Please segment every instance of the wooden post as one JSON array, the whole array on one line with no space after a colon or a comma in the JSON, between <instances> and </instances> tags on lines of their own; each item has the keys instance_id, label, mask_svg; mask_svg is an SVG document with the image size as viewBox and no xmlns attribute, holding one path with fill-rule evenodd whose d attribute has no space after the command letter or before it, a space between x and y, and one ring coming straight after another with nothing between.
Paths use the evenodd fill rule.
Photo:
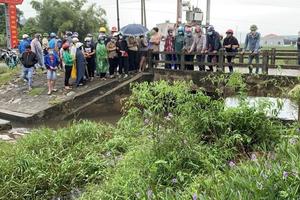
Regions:
<instances>
[{"instance_id":1,"label":"wooden post","mask_svg":"<svg viewBox=\"0 0 300 200\"><path fill-rule=\"evenodd\" d=\"M184 70L185 68L185 63L184 65L185 61L185 52L182 52L181 55L181 59L180 70Z\"/></svg>"},{"instance_id":2,"label":"wooden post","mask_svg":"<svg viewBox=\"0 0 300 200\"><path fill-rule=\"evenodd\" d=\"M268 74L269 57L269 52L268 50L264 50L262 56L263 54L262 66L262 70L263 74Z\"/></svg>"},{"instance_id":3,"label":"wooden post","mask_svg":"<svg viewBox=\"0 0 300 200\"><path fill-rule=\"evenodd\" d=\"M225 72L224 60L224 56L225 52L224 49L220 49L218 53L219 57L218 68L218 70L222 70L220 71Z\"/></svg>"},{"instance_id":4,"label":"wooden post","mask_svg":"<svg viewBox=\"0 0 300 200\"><path fill-rule=\"evenodd\" d=\"M275 65L276 63L276 48L272 48L271 51L271 57L270 55L271 59L271 65Z\"/></svg>"},{"instance_id":5,"label":"wooden post","mask_svg":"<svg viewBox=\"0 0 300 200\"><path fill-rule=\"evenodd\" d=\"M148 50L148 65L149 69L153 69L153 54L152 50Z\"/></svg>"},{"instance_id":6,"label":"wooden post","mask_svg":"<svg viewBox=\"0 0 300 200\"><path fill-rule=\"evenodd\" d=\"M240 64L244 64L244 55L240 50L239 58L239 62Z\"/></svg>"}]
</instances>

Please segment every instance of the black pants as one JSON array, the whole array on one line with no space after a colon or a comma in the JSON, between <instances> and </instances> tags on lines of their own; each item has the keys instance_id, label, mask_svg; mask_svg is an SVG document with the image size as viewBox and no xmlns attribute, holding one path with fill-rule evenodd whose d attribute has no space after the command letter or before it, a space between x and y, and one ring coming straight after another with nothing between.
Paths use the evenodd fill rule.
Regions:
<instances>
[{"instance_id":1,"label":"black pants","mask_svg":"<svg viewBox=\"0 0 300 200\"><path fill-rule=\"evenodd\" d=\"M180 69L181 65L180 62L181 64L181 55L180 54L176 54L176 62L178 62L180 63L175 65L175 69Z\"/></svg>"},{"instance_id":2,"label":"black pants","mask_svg":"<svg viewBox=\"0 0 300 200\"><path fill-rule=\"evenodd\" d=\"M116 69L118 66L118 58L116 57L114 58L109 58L109 73L110 75L114 75L114 73Z\"/></svg>"},{"instance_id":3,"label":"black pants","mask_svg":"<svg viewBox=\"0 0 300 200\"><path fill-rule=\"evenodd\" d=\"M126 75L127 73L128 75L128 70L129 62L128 57L120 57L119 60L119 74L123 74L124 71Z\"/></svg>"},{"instance_id":4,"label":"black pants","mask_svg":"<svg viewBox=\"0 0 300 200\"><path fill-rule=\"evenodd\" d=\"M90 78L95 76L95 60L87 60L87 67L88 73L88 77L90 77Z\"/></svg>"},{"instance_id":5,"label":"black pants","mask_svg":"<svg viewBox=\"0 0 300 200\"><path fill-rule=\"evenodd\" d=\"M172 65L174 65L173 62L177 61L176 60L176 55L174 54L166 54L166 61L171 61L172 63L166 63L165 65L165 69L171 69Z\"/></svg>"},{"instance_id":6,"label":"black pants","mask_svg":"<svg viewBox=\"0 0 300 200\"><path fill-rule=\"evenodd\" d=\"M137 51L133 51L129 50L128 54L129 56L129 71L136 71L138 67L136 66L138 66L137 63L137 59L138 53Z\"/></svg>"},{"instance_id":7,"label":"black pants","mask_svg":"<svg viewBox=\"0 0 300 200\"><path fill-rule=\"evenodd\" d=\"M205 55L198 55L196 56L197 62L204 63L205 61ZM202 64L197 65L199 66L199 71L205 71L205 66L206 65Z\"/></svg>"},{"instance_id":8,"label":"black pants","mask_svg":"<svg viewBox=\"0 0 300 200\"><path fill-rule=\"evenodd\" d=\"M208 64L209 63L217 65L219 61L219 56L212 55L208 55L207 62L208 60ZM213 66L212 65L208 67L210 68L209 71L213 71Z\"/></svg>"},{"instance_id":9,"label":"black pants","mask_svg":"<svg viewBox=\"0 0 300 200\"><path fill-rule=\"evenodd\" d=\"M64 82L65 86L69 86L69 80L71 76L72 68L74 66L69 66L65 65L65 81Z\"/></svg>"},{"instance_id":10,"label":"black pants","mask_svg":"<svg viewBox=\"0 0 300 200\"><path fill-rule=\"evenodd\" d=\"M185 55L185 62L193 62L194 58L194 55ZM186 70L194 70L194 65L192 64L189 64L185 65Z\"/></svg>"},{"instance_id":11,"label":"black pants","mask_svg":"<svg viewBox=\"0 0 300 200\"><path fill-rule=\"evenodd\" d=\"M227 56L226 58L229 65L229 69L230 73L233 73L233 69L232 60L236 57L232 56Z\"/></svg>"}]
</instances>

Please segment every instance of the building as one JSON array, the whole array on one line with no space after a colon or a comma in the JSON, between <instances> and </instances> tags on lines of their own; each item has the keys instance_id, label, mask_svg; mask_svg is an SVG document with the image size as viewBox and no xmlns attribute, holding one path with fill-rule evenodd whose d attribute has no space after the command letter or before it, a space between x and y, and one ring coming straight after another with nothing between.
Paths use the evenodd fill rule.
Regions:
<instances>
[{"instance_id":1,"label":"building","mask_svg":"<svg viewBox=\"0 0 300 200\"><path fill-rule=\"evenodd\" d=\"M284 46L295 45L297 41L297 36L282 36L274 34L270 34L261 38L261 46Z\"/></svg>"}]
</instances>

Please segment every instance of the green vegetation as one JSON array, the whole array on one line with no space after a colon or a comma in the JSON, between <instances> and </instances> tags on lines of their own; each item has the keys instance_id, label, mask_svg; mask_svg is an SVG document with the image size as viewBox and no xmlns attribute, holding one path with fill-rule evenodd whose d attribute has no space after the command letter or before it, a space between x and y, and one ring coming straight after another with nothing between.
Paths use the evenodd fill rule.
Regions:
<instances>
[{"instance_id":1,"label":"green vegetation","mask_svg":"<svg viewBox=\"0 0 300 200\"><path fill-rule=\"evenodd\" d=\"M159 199L166 200L205 199L232 200L247 199L300 199L299 182L300 159L298 155L300 150L299 134L298 125L286 126L277 121L266 117L266 103L252 107L242 102L238 108L226 108L223 99L215 100L205 95L200 91L195 91L192 83L179 82L169 83L163 82L133 84L132 89L132 95L128 98L124 107L124 115L115 127L89 122L76 122L69 127L57 130L44 129L36 130L30 135L21 140L16 144L1 144L0 153L0 199L45 199L78 197L82 200L98 200ZM244 90L244 85L239 75L234 75L226 84L236 90Z\"/></svg>"},{"instance_id":2,"label":"green vegetation","mask_svg":"<svg viewBox=\"0 0 300 200\"><path fill-rule=\"evenodd\" d=\"M96 4L87 5L87 0L62 1L44 0L43 1L37 0L32 0L31 3L32 7L36 10L38 15L34 18L28 19L21 31L20 34L26 33L30 35L33 35L38 32L41 33L48 33L52 32L57 33L60 35L67 31L75 31L79 33L80 37L84 37L88 33L94 33L98 32L100 26L105 26L108 24L104 18L106 14L104 10L100 7L97 7Z\"/></svg>"},{"instance_id":3,"label":"green vegetation","mask_svg":"<svg viewBox=\"0 0 300 200\"><path fill-rule=\"evenodd\" d=\"M11 81L13 80L13 78L19 74L20 74L20 68L10 69L9 68L5 66L3 68L1 65L0 70L0 86L7 84ZM5 65L4 63L3 65Z\"/></svg>"},{"instance_id":4,"label":"green vegetation","mask_svg":"<svg viewBox=\"0 0 300 200\"><path fill-rule=\"evenodd\" d=\"M28 94L31 96L37 96L42 94L45 90L45 88L41 88L37 87L38 88L34 88L30 91L29 92Z\"/></svg>"}]
</instances>

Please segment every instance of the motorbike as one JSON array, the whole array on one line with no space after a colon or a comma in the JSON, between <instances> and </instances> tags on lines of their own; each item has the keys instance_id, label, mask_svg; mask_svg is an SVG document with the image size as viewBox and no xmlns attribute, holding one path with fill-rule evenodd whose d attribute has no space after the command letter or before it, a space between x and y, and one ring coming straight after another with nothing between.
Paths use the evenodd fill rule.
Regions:
<instances>
[{"instance_id":1,"label":"motorbike","mask_svg":"<svg viewBox=\"0 0 300 200\"><path fill-rule=\"evenodd\" d=\"M11 69L12 69L16 68L20 61L19 58L17 51L13 49L0 49L0 58L4 60L4 61L10 70Z\"/></svg>"}]
</instances>

